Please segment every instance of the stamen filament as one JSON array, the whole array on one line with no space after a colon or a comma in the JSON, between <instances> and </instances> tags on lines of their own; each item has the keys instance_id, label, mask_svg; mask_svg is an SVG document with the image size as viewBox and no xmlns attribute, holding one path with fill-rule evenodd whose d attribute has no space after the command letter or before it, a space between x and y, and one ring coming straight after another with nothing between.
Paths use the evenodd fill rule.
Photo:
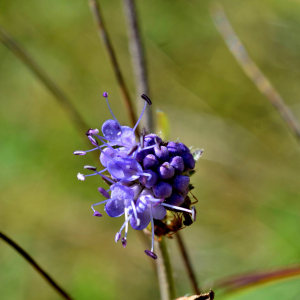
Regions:
<instances>
[{"instance_id":1,"label":"stamen filament","mask_svg":"<svg viewBox=\"0 0 300 300\"><path fill-rule=\"evenodd\" d=\"M138 120L133 129L133 133L135 131L143 115L147 105L147 102L145 101L144 107L140 116Z\"/></svg>"},{"instance_id":2,"label":"stamen filament","mask_svg":"<svg viewBox=\"0 0 300 300\"><path fill-rule=\"evenodd\" d=\"M171 205L164 203L162 203L162 205L168 207L172 208L176 210L179 210L187 212L192 214L192 210L187 209L176 206Z\"/></svg>"},{"instance_id":3,"label":"stamen filament","mask_svg":"<svg viewBox=\"0 0 300 300\"><path fill-rule=\"evenodd\" d=\"M114 119L120 127L121 129L121 126L117 119L113 113L108 101L107 97L105 97L106 101L108 107L110 112Z\"/></svg>"},{"instance_id":4,"label":"stamen filament","mask_svg":"<svg viewBox=\"0 0 300 300\"><path fill-rule=\"evenodd\" d=\"M96 206L107 202L111 200L112 199L107 199L109 200L105 200L92 205L91 207L94 212L95 212L94 206Z\"/></svg>"},{"instance_id":5,"label":"stamen filament","mask_svg":"<svg viewBox=\"0 0 300 300\"><path fill-rule=\"evenodd\" d=\"M137 216L137 213L135 205L133 200L131 200L131 205L133 210L134 216L136 220L137 224L137 226L140 226L140 220Z\"/></svg>"},{"instance_id":6,"label":"stamen filament","mask_svg":"<svg viewBox=\"0 0 300 300\"><path fill-rule=\"evenodd\" d=\"M150 211L151 227L152 235L151 248L151 252L153 252L154 248L154 224L152 210L152 203L150 203Z\"/></svg>"},{"instance_id":7,"label":"stamen filament","mask_svg":"<svg viewBox=\"0 0 300 300\"><path fill-rule=\"evenodd\" d=\"M120 234L121 232L124 228L127 223L128 223L132 216L133 215L129 215L128 219L124 222L120 230L119 231Z\"/></svg>"}]
</instances>

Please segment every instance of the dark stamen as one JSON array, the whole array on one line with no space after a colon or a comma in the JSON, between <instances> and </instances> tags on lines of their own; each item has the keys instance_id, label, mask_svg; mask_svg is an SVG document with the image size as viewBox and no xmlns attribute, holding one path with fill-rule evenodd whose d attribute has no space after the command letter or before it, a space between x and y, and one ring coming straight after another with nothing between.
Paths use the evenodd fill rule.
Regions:
<instances>
[{"instance_id":1,"label":"dark stamen","mask_svg":"<svg viewBox=\"0 0 300 300\"><path fill-rule=\"evenodd\" d=\"M95 211L93 215L94 216L98 217L102 217L102 214L100 212L96 211Z\"/></svg>"},{"instance_id":2,"label":"dark stamen","mask_svg":"<svg viewBox=\"0 0 300 300\"><path fill-rule=\"evenodd\" d=\"M157 259L157 255L151 251L149 250L145 250L144 252L150 257L154 259Z\"/></svg>"},{"instance_id":3,"label":"dark stamen","mask_svg":"<svg viewBox=\"0 0 300 300\"><path fill-rule=\"evenodd\" d=\"M103 196L109 199L110 197L109 193L103 188L101 187L99 187L98 190Z\"/></svg>"},{"instance_id":4,"label":"dark stamen","mask_svg":"<svg viewBox=\"0 0 300 300\"><path fill-rule=\"evenodd\" d=\"M73 154L76 155L86 155L86 152L85 151L77 150L78 151L74 151Z\"/></svg>"},{"instance_id":5,"label":"dark stamen","mask_svg":"<svg viewBox=\"0 0 300 300\"><path fill-rule=\"evenodd\" d=\"M150 99L147 95L143 94L141 96L142 100L143 99L150 105L152 105L152 103Z\"/></svg>"},{"instance_id":6,"label":"dark stamen","mask_svg":"<svg viewBox=\"0 0 300 300\"><path fill-rule=\"evenodd\" d=\"M98 129L94 129L90 128L86 133L87 136L91 135L95 135L99 133L99 130Z\"/></svg>"},{"instance_id":7,"label":"dark stamen","mask_svg":"<svg viewBox=\"0 0 300 300\"><path fill-rule=\"evenodd\" d=\"M84 169L93 170L91 171L96 171L97 168L93 166L87 165L86 166L85 164Z\"/></svg>"},{"instance_id":8,"label":"dark stamen","mask_svg":"<svg viewBox=\"0 0 300 300\"><path fill-rule=\"evenodd\" d=\"M139 145L134 145L129 151L127 154L128 156L135 152L137 150L138 146Z\"/></svg>"},{"instance_id":9,"label":"dark stamen","mask_svg":"<svg viewBox=\"0 0 300 300\"><path fill-rule=\"evenodd\" d=\"M127 241L125 237L123 237L122 240L122 244L123 248L125 248L127 244Z\"/></svg>"},{"instance_id":10,"label":"dark stamen","mask_svg":"<svg viewBox=\"0 0 300 300\"><path fill-rule=\"evenodd\" d=\"M146 130L144 126L141 132L140 143L142 150L144 147L144 138L146 134Z\"/></svg>"},{"instance_id":11,"label":"dark stamen","mask_svg":"<svg viewBox=\"0 0 300 300\"><path fill-rule=\"evenodd\" d=\"M98 146L99 145L96 139L90 135L88 135L88 138L94 146Z\"/></svg>"},{"instance_id":12,"label":"dark stamen","mask_svg":"<svg viewBox=\"0 0 300 300\"><path fill-rule=\"evenodd\" d=\"M160 147L160 143L157 136L156 138L155 136L155 142L159 150L162 149Z\"/></svg>"}]
</instances>

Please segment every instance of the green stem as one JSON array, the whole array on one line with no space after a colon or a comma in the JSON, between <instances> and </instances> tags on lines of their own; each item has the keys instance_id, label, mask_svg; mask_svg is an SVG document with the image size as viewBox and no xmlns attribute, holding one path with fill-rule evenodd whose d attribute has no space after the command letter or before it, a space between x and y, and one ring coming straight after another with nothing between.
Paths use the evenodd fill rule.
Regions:
<instances>
[{"instance_id":1,"label":"green stem","mask_svg":"<svg viewBox=\"0 0 300 300\"><path fill-rule=\"evenodd\" d=\"M160 242L155 242L156 249L156 253L158 257L156 261L158 278L160 288L161 300L172 300L176 298L176 294L174 282L172 269L166 242L165 237L162 237Z\"/></svg>"}]
</instances>

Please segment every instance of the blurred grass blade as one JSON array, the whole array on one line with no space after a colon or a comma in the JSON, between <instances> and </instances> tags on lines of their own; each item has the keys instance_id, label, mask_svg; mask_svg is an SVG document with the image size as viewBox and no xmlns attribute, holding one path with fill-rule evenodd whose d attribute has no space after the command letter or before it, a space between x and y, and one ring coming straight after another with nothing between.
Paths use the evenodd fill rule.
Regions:
<instances>
[{"instance_id":1,"label":"blurred grass blade","mask_svg":"<svg viewBox=\"0 0 300 300\"><path fill-rule=\"evenodd\" d=\"M11 36L0 27L0 40L3 45L9 50L27 66L34 74L45 86L49 90L64 109L67 113L77 128L81 133L85 133L88 128L89 128L83 119L70 100L61 90L50 78L36 62Z\"/></svg>"},{"instance_id":2,"label":"blurred grass blade","mask_svg":"<svg viewBox=\"0 0 300 300\"><path fill-rule=\"evenodd\" d=\"M162 140L168 140L170 133L170 124L168 116L163 111L159 110L156 111L157 118L156 133L159 134L160 132Z\"/></svg>"},{"instance_id":3,"label":"blurred grass blade","mask_svg":"<svg viewBox=\"0 0 300 300\"><path fill-rule=\"evenodd\" d=\"M253 61L248 54L245 48L234 31L221 5L219 3L212 5L212 17L216 27L222 36L228 47L231 52L246 74L253 82L261 93L266 96L266 97L278 112L289 128L297 139L300 140L300 124L277 91L272 85L268 79L261 71L258 67Z\"/></svg>"},{"instance_id":4,"label":"blurred grass blade","mask_svg":"<svg viewBox=\"0 0 300 300\"><path fill-rule=\"evenodd\" d=\"M7 236L0 232L0 238L2 239L17 251L24 259L28 261L37 272L55 289L63 298L68 300L72 300L72 298L54 281L35 261L29 254Z\"/></svg>"},{"instance_id":5,"label":"blurred grass blade","mask_svg":"<svg viewBox=\"0 0 300 300\"><path fill-rule=\"evenodd\" d=\"M257 286L281 280L288 279L298 276L300 276L300 265L292 267L273 271L268 272L253 274L244 275L233 278L221 280L214 285L218 288L225 289L224 293L230 293L234 292L251 287Z\"/></svg>"}]
</instances>

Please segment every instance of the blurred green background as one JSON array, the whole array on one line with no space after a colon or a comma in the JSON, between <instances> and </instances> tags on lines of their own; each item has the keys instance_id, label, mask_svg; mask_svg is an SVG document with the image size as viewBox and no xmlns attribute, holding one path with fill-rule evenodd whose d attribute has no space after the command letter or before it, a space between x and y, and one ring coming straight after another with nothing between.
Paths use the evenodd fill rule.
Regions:
<instances>
[{"instance_id":1,"label":"blurred green background","mask_svg":"<svg viewBox=\"0 0 300 300\"><path fill-rule=\"evenodd\" d=\"M150 0L137 3L147 57L151 94L155 109L160 109L168 113L172 130L170 139L180 138L185 144L206 149L197 166L197 172L192 179L197 199L198 220L194 225L182 231L200 283L206 289L213 288L216 280L235 274L275 269L300 262L300 193L299 174L300 160L299 145L271 105L244 74L227 48L212 22L209 11L210 1L182 0ZM0 180L1 199L0 214L0 229L19 243L76 299L159 299L159 293L156 278L138 235L131 229L126 250L114 242L114 236L124 220L105 217L101 219L92 217L90 205L103 199L96 191L102 180L93 177L81 183L75 176L85 164L94 164L91 155L77 157L72 155L73 150L87 149L85 143L55 99L21 62L0 44L0 153L1 157ZM87 2L83 0L14 0L0 0L0 24L22 44L43 68L70 97L90 127L99 128L110 115L101 95L104 90L109 93L113 110L122 124L129 124L123 108L117 84L106 54L98 37ZM300 1L292 0L226 0L222 3L230 21L251 56L277 89L296 116L300 121ZM0 299L61 299L14 250L0 240ZM102 10L132 97L135 93L122 1L112 0L100 0ZM300 280L296 279L277 291L270 287L263 293L232 299L300 299ZM178 296L192 292L174 240L169 240Z\"/></svg>"}]
</instances>

